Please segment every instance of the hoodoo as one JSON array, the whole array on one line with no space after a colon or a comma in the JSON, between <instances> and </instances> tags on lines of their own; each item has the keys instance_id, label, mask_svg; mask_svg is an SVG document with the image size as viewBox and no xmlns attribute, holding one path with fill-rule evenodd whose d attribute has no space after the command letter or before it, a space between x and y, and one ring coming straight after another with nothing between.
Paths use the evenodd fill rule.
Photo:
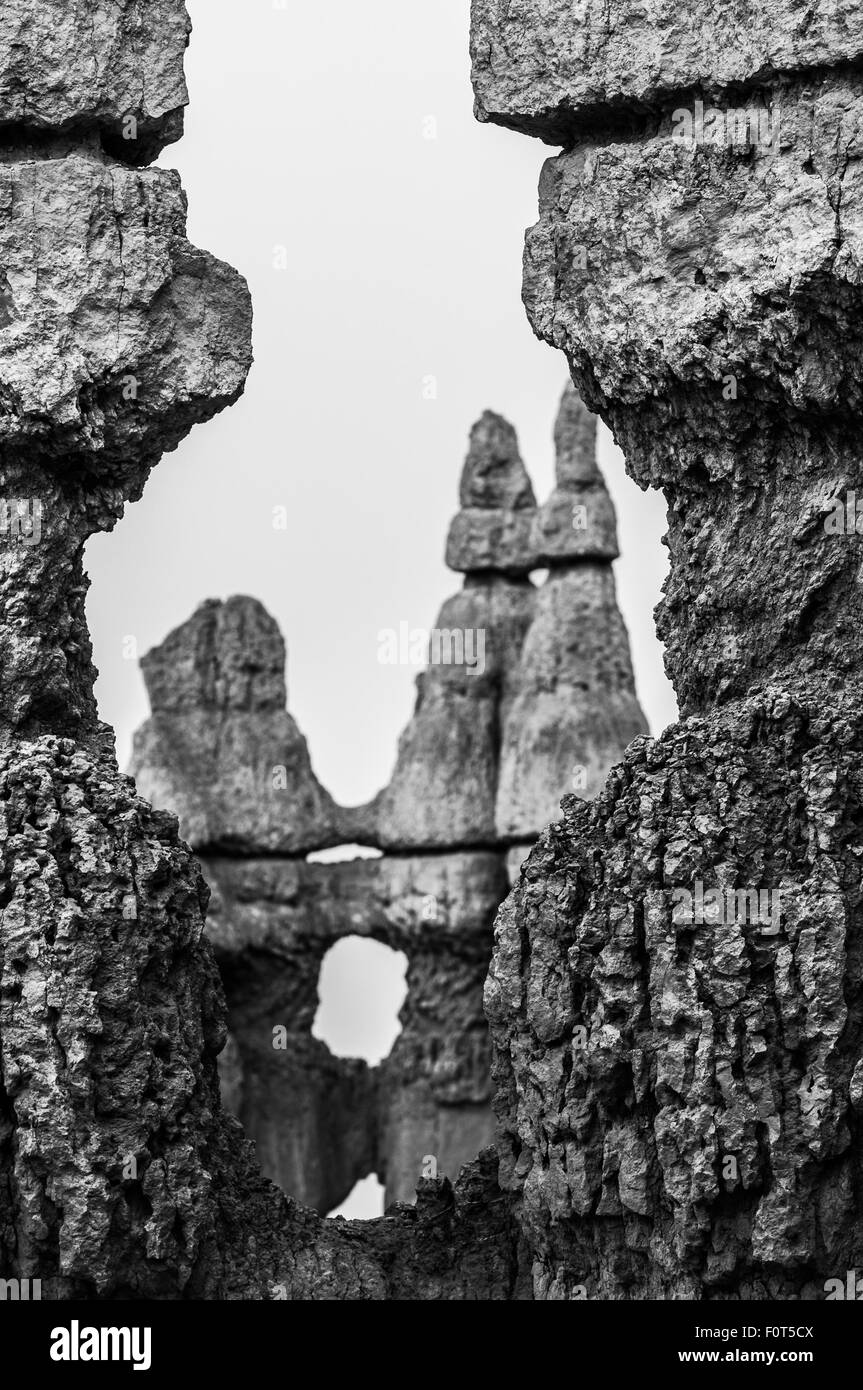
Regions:
<instances>
[{"instance_id":1,"label":"hoodoo","mask_svg":"<svg viewBox=\"0 0 863 1390\"><path fill-rule=\"evenodd\" d=\"M223 1061L224 1094L254 1140L263 1168L285 1191L325 1213L341 1204L358 1180L376 1171L390 1200L411 1200L426 1156L451 1175L493 1139L491 1060L482 1002L495 913L509 886L511 860L525 858L526 845L558 810L576 756L603 776L644 722L635 700L626 637L616 605L609 562L617 554L613 510L595 462L595 421L568 388L557 427L558 491L539 513L513 427L487 411L472 429L446 558L465 577L463 589L445 603L437 619L413 717L403 734L391 783L366 808L340 809L314 778L306 744L285 707L284 643L273 620L253 598L206 603L142 662L154 713L136 736L133 770L140 793L176 812L213 889L207 926L225 983L231 1041ZM376 939L408 956L408 993L395 1046L380 1067L336 1057L312 1034L322 960L339 939L359 935ZM383 858L332 864L304 862L307 853L336 843L379 844ZM537 723L518 736L549 670L562 673ZM538 592L528 574L556 550L554 577ZM577 534L560 521L585 504L590 528ZM494 819L503 787L512 823L503 834ZM482 650L483 664L440 659ZM580 620L573 644L566 621L575 607ZM273 1028L285 1030L284 1047L272 1047ZM559 583L567 602L545 602Z\"/></svg>"}]
</instances>

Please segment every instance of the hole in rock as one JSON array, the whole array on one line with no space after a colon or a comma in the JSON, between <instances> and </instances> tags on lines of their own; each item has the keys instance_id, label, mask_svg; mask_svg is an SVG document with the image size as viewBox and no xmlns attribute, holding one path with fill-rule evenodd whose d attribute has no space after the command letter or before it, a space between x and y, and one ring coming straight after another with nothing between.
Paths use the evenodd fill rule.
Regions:
<instances>
[{"instance_id":1,"label":"hole in rock","mask_svg":"<svg viewBox=\"0 0 863 1390\"><path fill-rule=\"evenodd\" d=\"M404 954L374 940L351 936L341 940L328 951L322 962L318 985L319 1005L312 1028L313 1036L325 1043L335 1056L363 1059L374 1066L388 1055L401 1030L398 1016L407 994L406 974L408 961Z\"/></svg>"},{"instance_id":2,"label":"hole in rock","mask_svg":"<svg viewBox=\"0 0 863 1390\"><path fill-rule=\"evenodd\" d=\"M340 1206L328 1214L331 1217L343 1216L347 1219L360 1220L370 1220L384 1215L385 1189L375 1173L357 1183L350 1194Z\"/></svg>"},{"instance_id":3,"label":"hole in rock","mask_svg":"<svg viewBox=\"0 0 863 1390\"><path fill-rule=\"evenodd\" d=\"M306 862L326 864L349 862L360 859L376 859L382 857L382 851L371 847L357 844L347 844L320 851L310 852L306 857Z\"/></svg>"}]
</instances>

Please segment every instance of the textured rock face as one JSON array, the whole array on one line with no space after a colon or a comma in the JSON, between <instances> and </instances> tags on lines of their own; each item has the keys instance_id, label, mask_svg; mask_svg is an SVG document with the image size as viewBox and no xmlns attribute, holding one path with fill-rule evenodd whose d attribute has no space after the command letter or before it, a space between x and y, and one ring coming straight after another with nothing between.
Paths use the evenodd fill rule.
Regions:
<instances>
[{"instance_id":1,"label":"textured rock face","mask_svg":"<svg viewBox=\"0 0 863 1390\"><path fill-rule=\"evenodd\" d=\"M618 609L611 562L618 554L615 512L596 462L596 423L570 385L564 394L555 428L557 488L536 515L532 537L537 557L551 569L537 597L533 618L522 647L502 727L495 816L497 832L502 839L532 841L544 824L559 817L562 789L590 798L601 788L609 770L631 740L648 730L636 697L627 634Z\"/></svg>"},{"instance_id":2,"label":"textured rock face","mask_svg":"<svg viewBox=\"0 0 863 1390\"><path fill-rule=\"evenodd\" d=\"M219 983L201 943L205 892L171 823L135 799L124 779L71 740L42 736L33 742L5 738L0 755L0 871L3 887L0 1028L3 1044L0 1145L4 1173L0 1257L5 1273L49 1274L57 1294L138 1287L152 1293L186 1286L207 1224L203 1154L210 1114L200 1076L212 1077L223 1028L217 1007ZM157 1129L168 1139L159 1158L150 1146Z\"/></svg>"},{"instance_id":3,"label":"textured rock face","mask_svg":"<svg viewBox=\"0 0 863 1390\"><path fill-rule=\"evenodd\" d=\"M385 1184L388 1200L412 1201L425 1156L434 1155L441 1173L453 1174L492 1140L490 1054L481 1003L494 915L508 887L500 854L488 853L396 857L334 864L205 858L205 872L214 892L207 923L228 998L228 1024L237 1050L233 1103L266 1171L288 1192L324 1212L340 1205L358 1181L374 1171ZM347 935L373 938L408 957L408 997L401 1017L402 1031L391 1054L379 1068L335 1056L310 1034L317 1008L320 968L327 951Z\"/></svg>"},{"instance_id":4,"label":"textured rock face","mask_svg":"<svg viewBox=\"0 0 863 1390\"><path fill-rule=\"evenodd\" d=\"M233 598L223 605L210 600L192 618L142 661L153 717L136 735L132 769L140 793L155 805L167 805L179 816L181 833L198 849L228 849L236 852L298 854L340 843L336 805L314 777L305 740L286 709L285 647L277 626L258 602Z\"/></svg>"},{"instance_id":5,"label":"textured rock face","mask_svg":"<svg viewBox=\"0 0 863 1390\"><path fill-rule=\"evenodd\" d=\"M419 677L417 710L403 735L392 780L370 805L352 810L337 807L313 778L305 743L285 710L284 645L273 621L252 598L208 603L142 662L154 713L136 737L133 768L139 792L176 812L214 890L209 925L227 995L231 1046L222 1063L223 1093L257 1145L264 1170L288 1192L324 1212L339 1206L358 1180L376 1171L390 1200L411 1200L426 1157L450 1175L493 1139L489 1046L481 1002L494 914L510 885L507 850L513 838L532 841L547 819L557 816L576 756L584 759L593 790L644 724L633 691L626 636L616 605L609 558L617 553L614 512L595 463L595 422L569 387L557 422L558 484L540 533L557 557L553 576L538 594L526 573L540 562L529 546L540 517L513 428L490 411L474 426L461 483L459 518L482 518L461 532L465 587L445 603L429 641L429 668ZM311 1034L323 957L342 937L369 936L407 955L408 989L401 1034L381 1067L335 1057ZM300 862L297 856L338 842L381 845L384 858L335 865ZM289 727L298 749L282 791L270 791L270 768L281 759ZM516 567L508 538L515 528L500 516L519 518L523 556ZM573 530L574 512L588 520Z\"/></svg>"},{"instance_id":6,"label":"textured rock face","mask_svg":"<svg viewBox=\"0 0 863 1390\"><path fill-rule=\"evenodd\" d=\"M386 847L423 849L431 846L490 845L496 842L495 809L502 708L511 698L511 680L531 617L536 594L527 574L535 565L530 539L537 506L513 427L499 415L487 410L473 428L460 483L460 508L450 528L446 550L447 566L466 575L464 589L445 603L436 621L437 650L430 640L428 669L417 679L418 697L413 719L401 736L396 764L390 783L361 815L375 842Z\"/></svg>"},{"instance_id":7,"label":"textured rock face","mask_svg":"<svg viewBox=\"0 0 863 1390\"><path fill-rule=\"evenodd\" d=\"M96 721L84 604L83 545L89 533L112 526L162 451L239 394L250 361L248 296L240 277L185 241L183 201L176 176L160 171L135 171L90 148L59 155L47 144L35 155L24 150L30 124L3 164L0 240L4 284L0 379L4 407L0 446L4 523L0 551L0 893L0 1264L3 1274L42 1275L56 1295L136 1289L154 1295L185 1290L214 1226L206 1154L218 1105L215 1058L224 1036L218 980L202 931L206 890L170 818L150 810L117 772L110 733ZM60 119L44 101L48 55L31 71L19 46L14 86L36 125Z\"/></svg>"},{"instance_id":8,"label":"textured rock face","mask_svg":"<svg viewBox=\"0 0 863 1390\"><path fill-rule=\"evenodd\" d=\"M163 451L240 394L250 359L248 295L240 276L185 241L183 198L175 174L130 168L176 130L187 20L180 0L155 4L6 4L0 24L0 100L6 113L0 213L3 276L0 286L0 758L0 1278L41 1279L44 1298L507 1298L517 1287L514 1237L506 1205L497 1200L495 1155L487 1154L465 1169L454 1189L446 1180L421 1182L417 1206L358 1228L321 1222L263 1180L238 1124L221 1111L216 1060L226 1034L223 994L203 922L208 890L171 814L151 810L117 769L111 733L97 722L84 600L83 545L90 533L112 527ZM144 116L145 149L111 139L127 105ZM243 701L243 670L225 684L229 697Z\"/></svg>"},{"instance_id":9,"label":"textured rock face","mask_svg":"<svg viewBox=\"0 0 863 1390\"><path fill-rule=\"evenodd\" d=\"M477 115L560 144L574 129L598 127L601 121L635 121L646 111L700 89L710 97L752 82L766 87L783 73L795 74L858 59L863 51L863 18L853 7L843 8L825 0L806 11L781 0L735 0L705 20L669 0L648 5L622 0L610 7L595 0L473 0L471 46Z\"/></svg>"},{"instance_id":10,"label":"textured rock face","mask_svg":"<svg viewBox=\"0 0 863 1390\"><path fill-rule=\"evenodd\" d=\"M517 583L502 575L481 574L467 577L464 589L443 605L435 629L462 641L473 662L431 664L417 680L418 692L415 714L400 739L397 760L391 781L363 815L374 842L389 848L420 848L460 845L490 845L496 843L495 806L503 703L511 699L513 676L534 608L537 593L528 579Z\"/></svg>"},{"instance_id":11,"label":"textured rock face","mask_svg":"<svg viewBox=\"0 0 863 1390\"><path fill-rule=\"evenodd\" d=\"M522 649L517 690L504 725L495 819L501 839L528 841L536 835L536 828L560 817L561 785L583 798L592 798L604 783L607 774L632 739L648 731L635 694L627 634L618 609L613 576L609 566L589 563L552 572L539 593L535 615Z\"/></svg>"},{"instance_id":12,"label":"textured rock face","mask_svg":"<svg viewBox=\"0 0 863 1390\"><path fill-rule=\"evenodd\" d=\"M173 0L6 0L0 20L0 127L16 127L34 135L73 132L86 137L98 136L121 149L124 158L134 162L151 160L163 145L182 136L183 108L188 100L182 65L190 28L185 6Z\"/></svg>"},{"instance_id":13,"label":"textured rock face","mask_svg":"<svg viewBox=\"0 0 863 1390\"><path fill-rule=\"evenodd\" d=\"M473 428L460 486L461 509L453 521L447 542L446 563L456 572L473 573L489 572L526 576L535 565L531 541L531 525L536 506L533 490L520 455L515 430L505 419L488 410Z\"/></svg>"},{"instance_id":14,"label":"textured rock face","mask_svg":"<svg viewBox=\"0 0 863 1390\"><path fill-rule=\"evenodd\" d=\"M334 813L322 822L319 796L312 796L306 742L301 764L277 806L262 779L285 742L284 729L296 727L285 710L284 645L273 621L253 599L206 604L143 662L155 713L135 740L135 774L139 791L169 804L201 857L213 894L209 927L227 996L231 1047L222 1065L224 1093L257 1146L262 1166L287 1192L325 1213L341 1204L358 1180L375 1171L385 1184L389 1200L412 1200L427 1155L433 1156L441 1172L454 1174L493 1138L489 1046L481 1002L494 914L508 887L503 849L479 854L442 849L422 857L410 855L410 831L396 856L338 864L306 863L298 856L336 839L329 827L358 818L326 801ZM407 954L409 994L396 1047L380 1068L337 1057L311 1035L322 963L327 951L345 936L369 936ZM422 782L422 721L419 736L410 734L419 825L429 788L439 775L432 761ZM467 764L482 732L463 715L461 742ZM477 580L483 622L496 603L495 581ZM500 661L485 683L490 716L496 720ZM485 833L493 843L494 765L491 761ZM435 759L440 725L430 721L426 756ZM241 826L241 833L213 835L213 825ZM440 791L453 804L453 785L440 780ZM398 793L406 809L410 785L405 778ZM448 830L456 844L465 827L457 823ZM467 610L475 616L478 603L467 590ZM445 715L450 689L444 680L441 699ZM452 761L444 768L457 778L461 769ZM472 845L476 832L469 824L465 844ZM458 715L449 701L450 726Z\"/></svg>"},{"instance_id":15,"label":"textured rock face","mask_svg":"<svg viewBox=\"0 0 863 1390\"><path fill-rule=\"evenodd\" d=\"M562 398L554 432L556 459L556 489L535 516L532 533L532 551L540 564L555 568L566 563L581 560L614 560L619 556L615 512L596 461L596 418L586 408L572 386L568 383Z\"/></svg>"},{"instance_id":16,"label":"textured rock face","mask_svg":"<svg viewBox=\"0 0 863 1390\"><path fill-rule=\"evenodd\" d=\"M639 19L625 3L611 8L602 51L588 52L570 5L523 8L474 0L477 98L488 115L555 140L564 120L571 138L542 174L539 222L527 238L524 296L535 331L566 352L578 388L615 430L635 479L667 493L672 567L658 622L684 719L657 741L636 740L593 804L569 802L563 824L546 831L499 918L486 1002L495 1042L499 1116L508 1139L502 1167L532 1259L536 1297L812 1298L863 1258L860 1188L860 788L859 559L856 536L824 529L833 501L855 485L860 387L857 315L860 278L860 78L841 67L853 49L859 16L824 9L802 30L793 6L772 5L769 26L733 24L740 41L723 46L724 16L708 46L682 44L617 78L620 35L638 39ZM781 137L769 146L677 140L672 107L685 108L698 78L729 129L727 83L753 78L760 86L733 99L780 114Z\"/></svg>"},{"instance_id":17,"label":"textured rock face","mask_svg":"<svg viewBox=\"0 0 863 1390\"><path fill-rule=\"evenodd\" d=\"M237 273L190 245L184 236L185 204L175 173L133 170L97 155L77 153L59 157L8 159L0 171L0 263L3 267L0 341L3 411L0 433L3 499L16 499L24 518L20 537L4 526L0 650L4 671L0 713L15 722L71 727L95 715L90 688L92 676L84 616L80 548L91 532L112 527L128 498L139 496L149 469L165 448L173 448L195 422L206 419L237 397L250 362L248 297Z\"/></svg>"},{"instance_id":18,"label":"textured rock face","mask_svg":"<svg viewBox=\"0 0 863 1390\"><path fill-rule=\"evenodd\" d=\"M93 153L6 162L0 170L0 253L3 269L3 340L0 351L5 409L0 434L4 447L27 444L28 456L53 461L96 456L102 478L133 483L136 471L177 442L199 418L207 418L237 397L250 362L248 297L237 273L190 245L185 236L185 201L176 172L158 169L136 170Z\"/></svg>"}]
</instances>

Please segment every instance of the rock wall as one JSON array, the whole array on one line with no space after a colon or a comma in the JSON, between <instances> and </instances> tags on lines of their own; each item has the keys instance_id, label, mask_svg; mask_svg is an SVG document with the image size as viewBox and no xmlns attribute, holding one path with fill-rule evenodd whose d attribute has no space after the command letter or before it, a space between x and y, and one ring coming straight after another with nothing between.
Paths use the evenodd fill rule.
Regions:
<instances>
[{"instance_id":1,"label":"rock wall","mask_svg":"<svg viewBox=\"0 0 863 1390\"><path fill-rule=\"evenodd\" d=\"M500 916L485 1002L493 1033L504 1186L513 1194L538 1298L812 1298L863 1261L861 795L860 557L852 492L859 485L860 287L863 282L861 13L824 4L804 13L788 3L734 3L694 26L680 7L473 1L473 65L479 115L565 147L542 171L539 220L527 235L524 296L534 331L566 354L579 392L613 429L634 479L667 495L671 570L657 624L684 717L656 741L637 739L593 803L569 801L563 823L546 830Z\"/></svg>"},{"instance_id":2,"label":"rock wall","mask_svg":"<svg viewBox=\"0 0 863 1390\"><path fill-rule=\"evenodd\" d=\"M324 1213L340 1205L358 1180L376 1171L389 1200L410 1201L428 1159L451 1176L494 1139L490 1052L482 1002L495 914L510 885L510 856L518 863L572 785L575 766L583 795L594 792L631 737L646 730L634 691L627 639L617 608L610 563L617 554L614 511L595 462L595 420L568 387L555 427L559 487L545 507L538 510L512 425L487 411L473 428L460 486L460 508L447 537L447 562L465 577L463 589L444 604L429 639L414 715L401 740L389 785L365 808L339 808L315 777L306 743L286 708L285 646L275 622L253 598L206 603L142 662L153 714L136 735L132 769L141 795L178 813L182 833L198 852L213 894L207 923L228 997L230 1042L222 1064L224 1094L256 1145L262 1167L285 1191ZM408 958L408 992L397 1042L380 1067L335 1057L312 1033L322 960L340 938L359 935L379 940ZM382 848L384 857L335 864L304 862L308 853L354 842ZM540 565L551 567L539 592L528 577Z\"/></svg>"},{"instance_id":3,"label":"rock wall","mask_svg":"<svg viewBox=\"0 0 863 1390\"><path fill-rule=\"evenodd\" d=\"M226 1038L224 997L204 924L208 890L171 814L150 808L117 769L111 732L96 717L82 550L89 534L113 527L163 453L240 394L250 362L250 304L242 278L185 238L185 202L176 173L143 167L180 130L188 18L181 0L41 0L4 6L0 24L0 267L0 583L0 1279L39 1279L47 1299L494 1298L522 1297L508 1205L496 1187L496 1157L488 1151L463 1171L454 1187L445 1179L420 1181L417 1204L370 1223L323 1222L263 1179L239 1124L221 1110L216 1060Z\"/></svg>"},{"instance_id":4,"label":"rock wall","mask_svg":"<svg viewBox=\"0 0 863 1390\"><path fill-rule=\"evenodd\" d=\"M173 820L143 804L115 765L112 735L96 718L90 643L84 613L83 545L90 533L112 528L163 452L240 394L250 361L250 304L242 278L185 240L185 202L175 173L136 167L177 133L187 21L182 5L168 6L172 22L152 28L144 47L138 6L65 5L60 31L47 43L29 6L7 6L0 24L0 52L9 55L0 91L10 91L0 201L0 254L4 287L0 353L0 490L4 499L0 575L0 1260L5 1274L42 1275L57 1294L138 1287L153 1292L186 1287L205 1236L208 1174L205 1156L216 1093L215 1057L223 1039L217 977L203 935L204 888ZM53 43L64 44L68 81L57 84ZM106 149L122 126L140 138Z\"/></svg>"}]
</instances>

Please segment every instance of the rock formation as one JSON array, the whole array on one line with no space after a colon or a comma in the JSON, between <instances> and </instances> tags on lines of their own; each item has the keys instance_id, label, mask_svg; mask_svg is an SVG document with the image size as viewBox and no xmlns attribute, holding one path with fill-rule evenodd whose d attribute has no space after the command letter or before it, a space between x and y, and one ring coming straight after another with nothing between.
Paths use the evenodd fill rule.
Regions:
<instances>
[{"instance_id":1,"label":"rock formation","mask_svg":"<svg viewBox=\"0 0 863 1390\"><path fill-rule=\"evenodd\" d=\"M543 1298L824 1298L825 1282L863 1264L860 835L860 558L856 534L832 534L824 518L859 480L859 296L863 280L860 13L825 6L805 16L787 3L731 5L696 27L678 6L541 6L473 0L473 61L479 115L565 146L542 171L539 220L525 246L525 300L535 332L566 353L577 389L614 430L636 482L662 488L668 500L671 570L658 620L683 719L656 741L636 740L593 802L570 800L563 821L545 831L499 918L486 1002L494 1038L503 1177L533 1262L534 1296Z\"/></svg>"},{"instance_id":2,"label":"rock formation","mask_svg":"<svg viewBox=\"0 0 863 1390\"><path fill-rule=\"evenodd\" d=\"M637 733L645 728L632 687L627 645L613 593L609 561L616 553L613 512L595 463L592 421L569 387L558 420L559 491L539 514L514 431L504 419L487 411L472 431L446 557L465 577L463 590L444 604L429 641L429 666L418 679L417 709L402 737L392 781L367 808L339 809L314 778L305 742L285 709L284 644L273 620L253 598L206 603L142 663L154 713L136 736L132 769L141 795L178 813L182 831L200 855L212 893L208 926L226 990L231 1043L222 1067L224 1092L256 1146L263 1169L289 1193L324 1213L340 1205L358 1180L377 1171L390 1200L411 1200L426 1158L451 1175L493 1139L489 1045L481 1003L495 913L509 887L508 836L494 825L502 739L512 775L507 805L521 839L533 839L558 806L576 750L605 773L626 747L625 729L612 726L616 703L628 699ZM348 934L375 938L408 956L408 992L397 1042L381 1067L335 1057L312 1034L322 960ZM580 650L608 656L576 667L593 681L587 698L569 677L573 662L558 602L546 608L545 595L571 581L591 630L579 629ZM543 726L519 741L518 710L529 720L536 673L521 654L532 642L541 655L540 677L555 679ZM380 845L385 857L333 864L303 862L306 853L334 845L341 829L341 841ZM527 576L553 548L560 566L539 594ZM572 531L573 506L590 504L590 541ZM572 541L560 539L559 495ZM543 738L560 754L536 762ZM527 787L531 804L517 800Z\"/></svg>"},{"instance_id":3,"label":"rock formation","mask_svg":"<svg viewBox=\"0 0 863 1390\"><path fill-rule=\"evenodd\" d=\"M171 814L150 808L117 769L111 732L98 722L85 611L84 542L94 531L112 528L161 455L239 394L250 362L250 304L242 278L185 238L185 202L176 173L142 166L179 131L188 18L181 0L68 0L61 5L6 4L0 17L0 117L5 145L0 175L0 803L0 1279L40 1279L45 1298L502 1298L518 1285L508 1206L498 1200L493 1154L465 1168L454 1188L444 1179L421 1182L417 1205L360 1227L329 1223L289 1201L262 1177L238 1123L221 1111L216 1058L225 1041L224 1001L204 923L207 888Z\"/></svg>"},{"instance_id":4,"label":"rock formation","mask_svg":"<svg viewBox=\"0 0 863 1390\"><path fill-rule=\"evenodd\" d=\"M42 136L48 141L65 136L71 145L104 146L128 164L149 163L166 145L183 135L183 110L188 100L183 68L184 55L191 26L184 6L173 0L147 0L146 21L138 4L125 0L112 4L102 2L36 3L31 0L6 0L0 38L0 126L8 143L10 137L23 145Z\"/></svg>"},{"instance_id":5,"label":"rock formation","mask_svg":"<svg viewBox=\"0 0 863 1390\"><path fill-rule=\"evenodd\" d=\"M438 1171L452 1176L493 1139L490 1049L481 1003L495 913L509 886L503 856L491 852L449 852L436 855L407 855L329 864L277 858L240 860L206 856L202 864L213 894L207 921L226 991L233 1060L231 1099L266 1173L291 1195L325 1213L340 1205L360 1179L375 1171L386 1186L387 1201L412 1201L427 1156L433 1158ZM345 936L372 937L408 957L408 997L401 1015L401 1032L388 1058L378 1067L335 1056L312 1035L321 965L328 951Z\"/></svg>"},{"instance_id":6,"label":"rock formation","mask_svg":"<svg viewBox=\"0 0 863 1390\"><path fill-rule=\"evenodd\" d=\"M112 736L96 719L82 549L89 534L113 526L162 453L240 394L249 364L250 304L240 276L185 240L185 202L175 173L132 167L143 155L134 140L107 154L103 142L130 118L147 131L151 153L176 131L187 24L182 5L140 45L140 24L123 28L132 6L101 6L102 23L93 23L93 5L70 4L62 27L71 44L68 85L58 88L50 55L23 6L7 7L0 23L0 50L10 53L7 147L0 177L0 255L4 287L0 363L4 407L0 429L2 497L28 520L7 529L0 545L0 1152L0 1260L4 1274L41 1275L62 1292L126 1287L185 1288L205 1237L208 1131L215 1102L215 1056L223 1038L216 977L203 935L205 890L172 821L141 802L115 766ZM126 105L130 71L136 70L135 105Z\"/></svg>"},{"instance_id":7,"label":"rock formation","mask_svg":"<svg viewBox=\"0 0 863 1390\"><path fill-rule=\"evenodd\" d=\"M533 490L519 452L515 430L501 417L487 411L473 428L460 484L460 509L451 526L446 549L447 566L466 575L462 591L444 603L433 632L439 635L439 651L429 650L429 667L419 678L415 715L400 740L397 762L390 783L357 819L373 843L389 848L417 848L496 844L495 809L503 702L511 699L511 680L532 614L536 592L527 575L536 567L529 544L536 507Z\"/></svg>"},{"instance_id":8,"label":"rock formation","mask_svg":"<svg viewBox=\"0 0 863 1390\"><path fill-rule=\"evenodd\" d=\"M154 805L168 807L178 815L184 837L199 850L268 854L299 854L341 843L337 807L314 777L306 743L286 709L285 650L279 628L258 602L233 598L226 603L204 602L190 621L142 660L153 715L136 737L134 768L140 793Z\"/></svg>"},{"instance_id":9,"label":"rock formation","mask_svg":"<svg viewBox=\"0 0 863 1390\"><path fill-rule=\"evenodd\" d=\"M531 539L538 562L549 567L549 574L537 597L534 615L525 639L514 683L515 694L502 723L500 763L496 802L496 828L501 838L531 843L545 824L558 818L562 790L590 798L600 790L611 767L632 739L648 731L636 697L627 634L619 612L611 563L618 555L615 513L596 462L596 422L570 386L563 399L555 431L557 489L535 517Z\"/></svg>"},{"instance_id":10,"label":"rock formation","mask_svg":"<svg viewBox=\"0 0 863 1390\"><path fill-rule=\"evenodd\" d=\"M188 244L177 176L143 166L178 131L187 20L181 1L68 0L64 7L6 4L0 23L0 107L5 143L0 204L0 472L4 491L0 547L0 1277L42 1278L46 1298L812 1298L863 1261L861 992L860 577L856 516L860 382L861 19L853 9L736 2L699 25L679 6L473 0L473 59L479 115L564 146L542 173L540 219L526 246L525 297L535 331L566 353L579 393L613 428L634 478L667 494L672 569L658 621L683 718L658 740L636 739L595 800L569 799L563 820L546 829L499 916L486 1000L494 1037L500 1160L487 1149L456 1181L421 1180L417 1201L371 1223L324 1222L263 1179L239 1126L221 1111L215 1060L225 1038L224 1003L203 921L207 890L173 816L146 805L116 769L110 733L97 722L84 605L83 541L114 524L161 454L239 393L248 364L248 300L236 274ZM242 885L226 884L221 932L272 931L261 913L241 922ZM368 930L395 912L381 867ZM327 881L353 894L351 865Z\"/></svg>"},{"instance_id":11,"label":"rock formation","mask_svg":"<svg viewBox=\"0 0 863 1390\"><path fill-rule=\"evenodd\" d=\"M446 563L454 571L472 575L505 573L522 579L535 566L531 535L536 505L532 486L520 455L516 433L508 421L488 410L474 426L460 484L460 510L453 521L447 541Z\"/></svg>"}]
</instances>

